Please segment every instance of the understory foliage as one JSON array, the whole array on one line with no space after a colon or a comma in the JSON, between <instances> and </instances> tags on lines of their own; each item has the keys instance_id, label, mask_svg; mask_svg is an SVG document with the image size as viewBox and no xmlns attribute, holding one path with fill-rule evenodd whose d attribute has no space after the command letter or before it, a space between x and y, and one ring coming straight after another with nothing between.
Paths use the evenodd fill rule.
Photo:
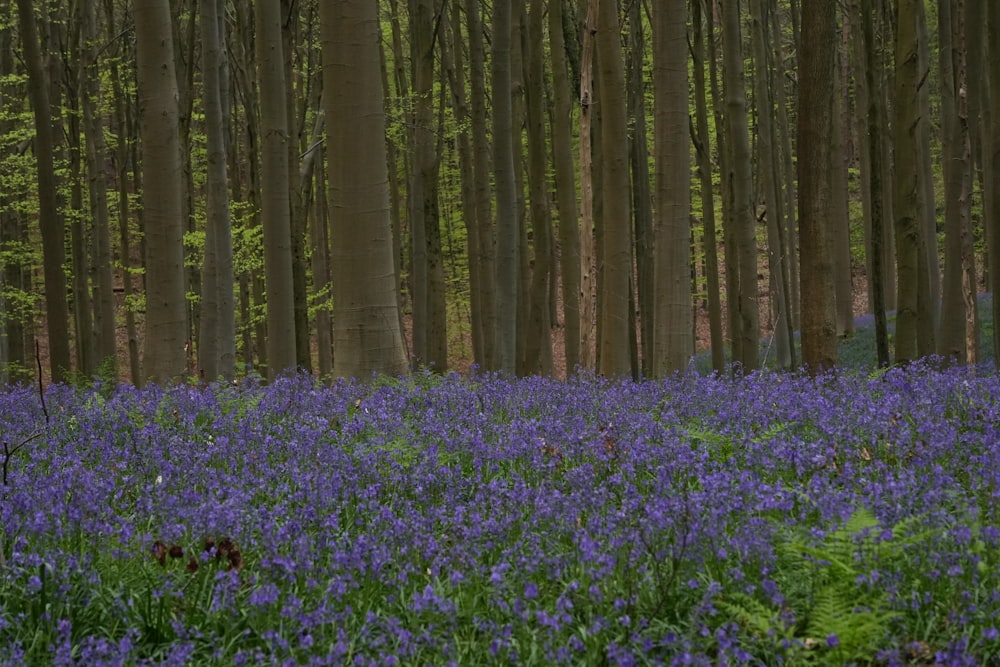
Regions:
<instances>
[{"instance_id":1,"label":"understory foliage","mask_svg":"<svg viewBox=\"0 0 1000 667\"><path fill-rule=\"evenodd\" d=\"M914 366L869 377L756 374L739 379L688 375L645 384L580 376L566 381L429 375L322 386L303 376L263 385L156 388L55 386L40 397L28 388L0 394L3 478L0 520L0 665L284 664L751 665L976 665L1000 660L1000 436L1000 382L994 374Z\"/></svg>"}]
</instances>

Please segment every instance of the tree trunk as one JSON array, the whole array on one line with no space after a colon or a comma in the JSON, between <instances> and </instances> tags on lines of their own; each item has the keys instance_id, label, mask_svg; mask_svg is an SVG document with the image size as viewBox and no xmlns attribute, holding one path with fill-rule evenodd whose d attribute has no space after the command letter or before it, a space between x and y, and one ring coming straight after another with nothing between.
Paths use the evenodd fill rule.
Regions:
<instances>
[{"instance_id":1,"label":"tree trunk","mask_svg":"<svg viewBox=\"0 0 1000 667\"><path fill-rule=\"evenodd\" d=\"M897 268L897 313L895 358L898 363L916 359L918 355L917 329L919 280L919 255L921 251L919 218L920 206L918 138L919 126L919 53L917 19L918 0L899 0L899 21L897 26L894 119L892 127L895 159L894 198Z\"/></svg>"},{"instance_id":2,"label":"tree trunk","mask_svg":"<svg viewBox=\"0 0 1000 667\"><path fill-rule=\"evenodd\" d=\"M746 373L759 367L759 316L757 280L757 254L754 218L751 205L752 197L751 159L747 118L742 47L740 32L740 16L737 4L729 4L723 12L723 74L725 81L726 109L726 121L731 149L729 171L725 176L730 188L734 248L727 248L727 252L736 252L735 291L727 295L736 305L732 326L734 342L734 360Z\"/></svg>"},{"instance_id":3,"label":"tree trunk","mask_svg":"<svg viewBox=\"0 0 1000 667\"><path fill-rule=\"evenodd\" d=\"M917 295L918 357L936 353L935 339L939 318L941 281L937 239L937 217L934 191L935 187L932 163L931 134L932 130L929 76L930 66L930 54L925 3L920 1L917 5L918 13L918 78L919 120L917 133L918 181L919 196L917 217L919 233L918 268L919 281Z\"/></svg>"},{"instance_id":4,"label":"tree trunk","mask_svg":"<svg viewBox=\"0 0 1000 667\"><path fill-rule=\"evenodd\" d=\"M495 234L492 208L491 171L491 152L487 130L485 51L483 32L479 11L479 0L465 0L466 16L469 33L470 104L476 215L479 245L470 261L478 263L481 277L480 307L483 332L483 358L479 360L485 369L493 370L497 369L496 329L496 275Z\"/></svg>"},{"instance_id":5,"label":"tree trunk","mask_svg":"<svg viewBox=\"0 0 1000 667\"><path fill-rule=\"evenodd\" d=\"M264 234L264 251L267 297L267 340L268 378L273 379L283 372L295 369L297 364L292 259L288 154L289 128L284 97L273 92L285 90L285 82L280 9L280 0L261 0L255 3L256 49L258 85L263 94L260 100L262 139L262 182L261 215Z\"/></svg>"},{"instance_id":6,"label":"tree trunk","mask_svg":"<svg viewBox=\"0 0 1000 667\"><path fill-rule=\"evenodd\" d=\"M465 64L461 31L461 6L457 2L450 5L449 25L452 37L450 45L446 38L442 43L442 67L445 72L451 94L451 103L456 123L459 128L457 135L457 147L460 176L460 190L462 218L465 224L467 265L469 273L470 317L473 357L473 362L479 364L484 359L484 340L481 299L483 277L480 265L476 258L479 251L479 226L476 213L474 163L470 134L468 128L471 118L465 87Z\"/></svg>"},{"instance_id":7,"label":"tree trunk","mask_svg":"<svg viewBox=\"0 0 1000 667\"><path fill-rule=\"evenodd\" d=\"M330 272L329 211L326 189L325 149L322 144L316 147L315 167L314 172L315 201L310 219L311 259L312 278L317 335L318 359L318 370L321 378L327 378L333 373L332 311Z\"/></svg>"},{"instance_id":8,"label":"tree trunk","mask_svg":"<svg viewBox=\"0 0 1000 667\"><path fill-rule=\"evenodd\" d=\"M876 70L877 59L873 25L876 19L872 12L871 0L861 0L865 87L868 92L866 115L868 132L868 160L870 168L866 177L869 186L871 203L870 216L871 239L870 248L870 264L872 272L871 288L872 310L875 318L876 352L878 365L883 368L890 363L886 313L886 277L892 273L887 270L883 246L885 238L883 180L882 154L884 117L882 113L882 95L877 87Z\"/></svg>"},{"instance_id":9,"label":"tree trunk","mask_svg":"<svg viewBox=\"0 0 1000 667\"><path fill-rule=\"evenodd\" d=\"M43 266L50 374L54 382L64 381L71 368L68 306L66 300L66 277L63 270L64 248L64 227L62 217L58 210L57 185L53 159L54 141L50 112L49 81L44 66L32 3L28 0L17 0L19 23L23 51L29 78L28 85L36 132L34 141L39 197L39 224L42 238ZM136 14L145 3L141 0L137 3Z\"/></svg>"},{"instance_id":10,"label":"tree trunk","mask_svg":"<svg viewBox=\"0 0 1000 667\"><path fill-rule=\"evenodd\" d=\"M519 259L518 251L519 236L512 136L513 122L511 71L511 35L512 13L511 0L495 0L493 8L493 31L492 54L494 169L494 178L496 197L496 295L494 321L494 340L497 370L512 375L516 372L516 359Z\"/></svg>"},{"instance_id":11,"label":"tree trunk","mask_svg":"<svg viewBox=\"0 0 1000 667\"><path fill-rule=\"evenodd\" d=\"M629 287L632 271L630 198L624 66L620 46L620 30L616 0L599 0L597 30L595 40L598 64L598 90L602 130L600 137L603 157L602 180L603 207L602 272L601 298L599 316L601 320L599 370L602 375L614 377L630 375L631 371L629 352Z\"/></svg>"},{"instance_id":12,"label":"tree trunk","mask_svg":"<svg viewBox=\"0 0 1000 667\"><path fill-rule=\"evenodd\" d=\"M961 147L959 158L962 175L961 187L958 196L959 203L960 237L962 276L962 296L964 308L966 363L974 366L979 361L977 283L975 253L973 246L971 216L972 179L971 137L969 127L967 51L965 0L955 0L953 15L953 35L956 100L957 98L958 142Z\"/></svg>"},{"instance_id":13,"label":"tree trunk","mask_svg":"<svg viewBox=\"0 0 1000 667\"><path fill-rule=\"evenodd\" d=\"M599 0L588 0L582 43L580 86L581 117L580 122L580 147L581 217L580 228L581 242L580 325L581 335L580 364L583 369L594 369L596 365L596 290L596 246L594 220L594 179L592 134L593 116L593 84L594 36L597 30Z\"/></svg>"},{"instance_id":14,"label":"tree trunk","mask_svg":"<svg viewBox=\"0 0 1000 667\"><path fill-rule=\"evenodd\" d=\"M233 259L228 187L226 132L222 89L226 64L224 45L225 26L222 13L223 0L202 0L200 4L203 69L202 77L206 140L206 231L202 302L199 359L205 380L232 380L235 374L235 319Z\"/></svg>"},{"instance_id":15,"label":"tree trunk","mask_svg":"<svg viewBox=\"0 0 1000 667\"><path fill-rule=\"evenodd\" d=\"M984 163L989 163L990 171L984 198L988 203L989 216L985 224L990 241L989 252L991 291L994 296L992 300L992 311L994 323L1000 322L1000 244L1000 111L991 109L988 139L985 143L986 147ZM1000 3L986 1L988 30L986 41L989 57L984 59L987 69L988 88L991 102L1000 99ZM993 346L996 364L1000 369L1000 326L994 324ZM988 102L984 107L991 108Z\"/></svg>"},{"instance_id":16,"label":"tree trunk","mask_svg":"<svg viewBox=\"0 0 1000 667\"><path fill-rule=\"evenodd\" d=\"M432 227L440 225L438 191L439 160L436 149L434 122L434 73L436 30L439 21L433 0L410 0L410 38L413 89L413 114L411 124L411 141L413 160L408 194L411 242L413 317L413 351L415 362L441 372L447 369L447 340L443 310L439 308L436 296L443 293L440 257L431 257Z\"/></svg>"},{"instance_id":17,"label":"tree trunk","mask_svg":"<svg viewBox=\"0 0 1000 667\"><path fill-rule=\"evenodd\" d=\"M549 284L553 277L551 269L551 220L548 201L548 189L544 102L545 89L544 66L544 24L542 0L530 0L530 9L526 58L526 109L529 173L529 187L531 226L533 246L529 306L525 352L525 371L530 374L552 375L552 350L549 299Z\"/></svg>"},{"instance_id":18,"label":"tree trunk","mask_svg":"<svg viewBox=\"0 0 1000 667\"><path fill-rule=\"evenodd\" d=\"M143 212L146 241L146 319L145 324L144 377L162 384L180 381L186 373L185 345L187 329L182 236L184 227L183 180L178 129L177 80L175 74L170 9L168 0L137 0L135 7L136 44L142 148L142 178Z\"/></svg>"},{"instance_id":19,"label":"tree trunk","mask_svg":"<svg viewBox=\"0 0 1000 667\"><path fill-rule=\"evenodd\" d=\"M549 0L549 33L553 91L552 132L553 163L559 219L560 265L565 336L564 343L567 375L573 373L581 363L580 273L580 233L576 192L575 168L573 155L571 90L563 23L563 0Z\"/></svg>"},{"instance_id":20,"label":"tree trunk","mask_svg":"<svg viewBox=\"0 0 1000 667\"><path fill-rule=\"evenodd\" d=\"M82 83L83 94L81 99L84 132L86 139L86 158L89 177L91 208L93 219L92 244L94 251L91 263L95 324L97 361L100 369L110 377L117 378L116 343L109 214L105 165L107 156L102 120L97 113L96 104L99 98L99 74L98 64L99 50L97 38L98 4L81 4L84 47L86 51L86 68Z\"/></svg>"},{"instance_id":21,"label":"tree trunk","mask_svg":"<svg viewBox=\"0 0 1000 667\"><path fill-rule=\"evenodd\" d=\"M646 115L645 59L646 49L641 2L633 2L629 4L628 17L627 105L629 116L629 153L634 224L638 303L643 376L653 377L655 364L654 333L657 313L655 291L665 286L654 278L655 264L654 249L655 241L650 172ZM685 149L688 141L685 121L681 130ZM681 96L686 99L686 87ZM675 159L681 163L679 152ZM657 47L654 40L654 59ZM675 107L668 111L674 113ZM654 60L654 71L657 66Z\"/></svg>"},{"instance_id":22,"label":"tree trunk","mask_svg":"<svg viewBox=\"0 0 1000 667\"><path fill-rule=\"evenodd\" d=\"M788 287L789 329L794 330L800 325L800 283L798 229L796 217L797 200L796 191L796 171L793 159L792 136L794 132L788 116L789 106L786 93L786 81L790 78L787 74L782 39L783 33L778 11L771 11L770 16L770 41L773 46L771 50L774 64L772 71L772 86L777 114L777 141L774 148L779 149L776 180L779 184L778 189L782 196L782 222L781 237L786 241L785 251ZM796 350L790 345L791 366L796 366Z\"/></svg>"},{"instance_id":23,"label":"tree trunk","mask_svg":"<svg viewBox=\"0 0 1000 667\"><path fill-rule=\"evenodd\" d=\"M399 327L397 288L394 277L385 144L385 112L381 86L370 85L379 75L380 61L377 7L366 0L346 0L319 5L322 34L324 108L328 127L329 195L331 210L332 281L334 309L334 376L367 379L375 372L398 376L407 370L402 332Z\"/></svg>"},{"instance_id":24,"label":"tree trunk","mask_svg":"<svg viewBox=\"0 0 1000 667\"><path fill-rule=\"evenodd\" d=\"M832 188L832 172L835 156L829 141L833 131L835 102L834 86L836 47L836 7L826 0L803 0L803 18L800 55L800 91L798 111L798 151L799 212L802 264L802 344L803 362L813 374L832 368L836 363L837 348L830 209Z\"/></svg>"},{"instance_id":25,"label":"tree trunk","mask_svg":"<svg viewBox=\"0 0 1000 667\"><path fill-rule=\"evenodd\" d=\"M776 135L773 122L774 102L769 84L771 67L767 47L769 7L765 7L762 0L753 0L751 29L755 65L753 86L758 113L757 122L759 160L758 169L764 196L768 241L769 284L771 292L771 303L775 358L780 368L790 368L792 364L792 336L786 247L788 242L784 237L784 222L777 178L780 172L776 156Z\"/></svg>"},{"instance_id":26,"label":"tree trunk","mask_svg":"<svg viewBox=\"0 0 1000 667\"><path fill-rule=\"evenodd\" d=\"M706 51L702 21L702 0L691 0L691 19L693 26L693 68L696 114L697 139L695 143L700 181L700 197L702 206L703 246L705 258L705 268L712 365L714 371L723 372L725 364L725 354L722 324L721 297L719 278L717 228L715 214L715 200L713 180L704 65Z\"/></svg>"},{"instance_id":27,"label":"tree trunk","mask_svg":"<svg viewBox=\"0 0 1000 667\"><path fill-rule=\"evenodd\" d=\"M653 70L655 97L656 216L654 238L655 329L651 331L652 338L644 349L651 350L650 376L658 377L686 368L694 349L690 281L691 254L690 195L690 147L688 113L688 53L686 29L687 12L686 0L671 0L658 4L653 13Z\"/></svg>"},{"instance_id":28,"label":"tree trunk","mask_svg":"<svg viewBox=\"0 0 1000 667\"><path fill-rule=\"evenodd\" d=\"M834 106L831 128L831 170L830 229L833 255L836 331L839 337L851 336L854 330L853 307L853 292L848 173L849 165L847 154L850 131L843 128L850 100L848 94L843 94L841 82L843 69L837 61L843 54L835 47L835 62L834 75L837 83L833 100Z\"/></svg>"}]
</instances>

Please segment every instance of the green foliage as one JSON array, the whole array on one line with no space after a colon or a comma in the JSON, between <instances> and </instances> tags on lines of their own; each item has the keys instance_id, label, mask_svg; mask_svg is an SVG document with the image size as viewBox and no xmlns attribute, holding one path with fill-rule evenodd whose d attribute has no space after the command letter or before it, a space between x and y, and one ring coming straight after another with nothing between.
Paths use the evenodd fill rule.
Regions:
<instances>
[{"instance_id":1,"label":"green foliage","mask_svg":"<svg viewBox=\"0 0 1000 667\"><path fill-rule=\"evenodd\" d=\"M786 594L785 607L778 607L746 594L729 595L717 605L737 617L741 623L752 629L764 653L770 656L779 644L789 647L787 658L798 664L843 664L867 660L893 636L894 623L903 615L892 608L885 588L876 584L882 572L906 570L908 549L929 539L932 533L916 531L922 517L911 517L886 530L869 509L860 508L839 528L827 534L818 542L806 530L778 530L783 535L775 544L778 580Z\"/></svg>"}]
</instances>

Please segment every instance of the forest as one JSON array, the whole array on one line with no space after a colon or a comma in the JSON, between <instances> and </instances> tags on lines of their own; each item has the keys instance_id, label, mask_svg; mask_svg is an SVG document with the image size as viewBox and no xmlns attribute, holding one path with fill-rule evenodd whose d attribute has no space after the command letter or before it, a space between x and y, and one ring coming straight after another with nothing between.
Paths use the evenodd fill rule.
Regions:
<instances>
[{"instance_id":1,"label":"forest","mask_svg":"<svg viewBox=\"0 0 1000 667\"><path fill-rule=\"evenodd\" d=\"M0 365L5 381L31 380L40 370L54 380L115 377L135 383L229 378L254 372L268 378L295 367L327 378L424 368L497 370L522 376L592 370L608 376L659 377L688 367L694 354L709 355L712 368L834 368L837 339L853 335L855 315L873 314L879 365L933 356L974 365L996 343L980 322L976 294L993 291L1000 132L989 93L1000 88L996 7L981 0L859 0L811 5L803 0L708 1L438 0L359 2L181 0L8 3L0 38L2 331Z\"/></svg>"},{"instance_id":2,"label":"forest","mask_svg":"<svg viewBox=\"0 0 1000 667\"><path fill-rule=\"evenodd\" d=\"M589 0L0 0L0 530L0 667L323 665L653 666L1000 665L1000 315L1000 1L990 0Z\"/></svg>"}]
</instances>

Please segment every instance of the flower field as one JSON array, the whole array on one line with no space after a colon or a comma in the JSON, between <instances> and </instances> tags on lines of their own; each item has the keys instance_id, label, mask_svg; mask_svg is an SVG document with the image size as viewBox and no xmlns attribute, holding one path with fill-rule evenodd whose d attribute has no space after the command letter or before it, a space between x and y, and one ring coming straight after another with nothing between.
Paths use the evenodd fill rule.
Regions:
<instances>
[{"instance_id":1,"label":"flower field","mask_svg":"<svg viewBox=\"0 0 1000 667\"><path fill-rule=\"evenodd\" d=\"M820 377L763 373L738 380L689 376L645 384L585 377L568 381L420 375L324 387L303 376L263 385L132 389L52 387L44 400L30 387L0 394L3 481L0 505L0 665L486 665L965 665L1000 664L1000 387L995 374L916 367L869 376Z\"/></svg>"}]
</instances>

